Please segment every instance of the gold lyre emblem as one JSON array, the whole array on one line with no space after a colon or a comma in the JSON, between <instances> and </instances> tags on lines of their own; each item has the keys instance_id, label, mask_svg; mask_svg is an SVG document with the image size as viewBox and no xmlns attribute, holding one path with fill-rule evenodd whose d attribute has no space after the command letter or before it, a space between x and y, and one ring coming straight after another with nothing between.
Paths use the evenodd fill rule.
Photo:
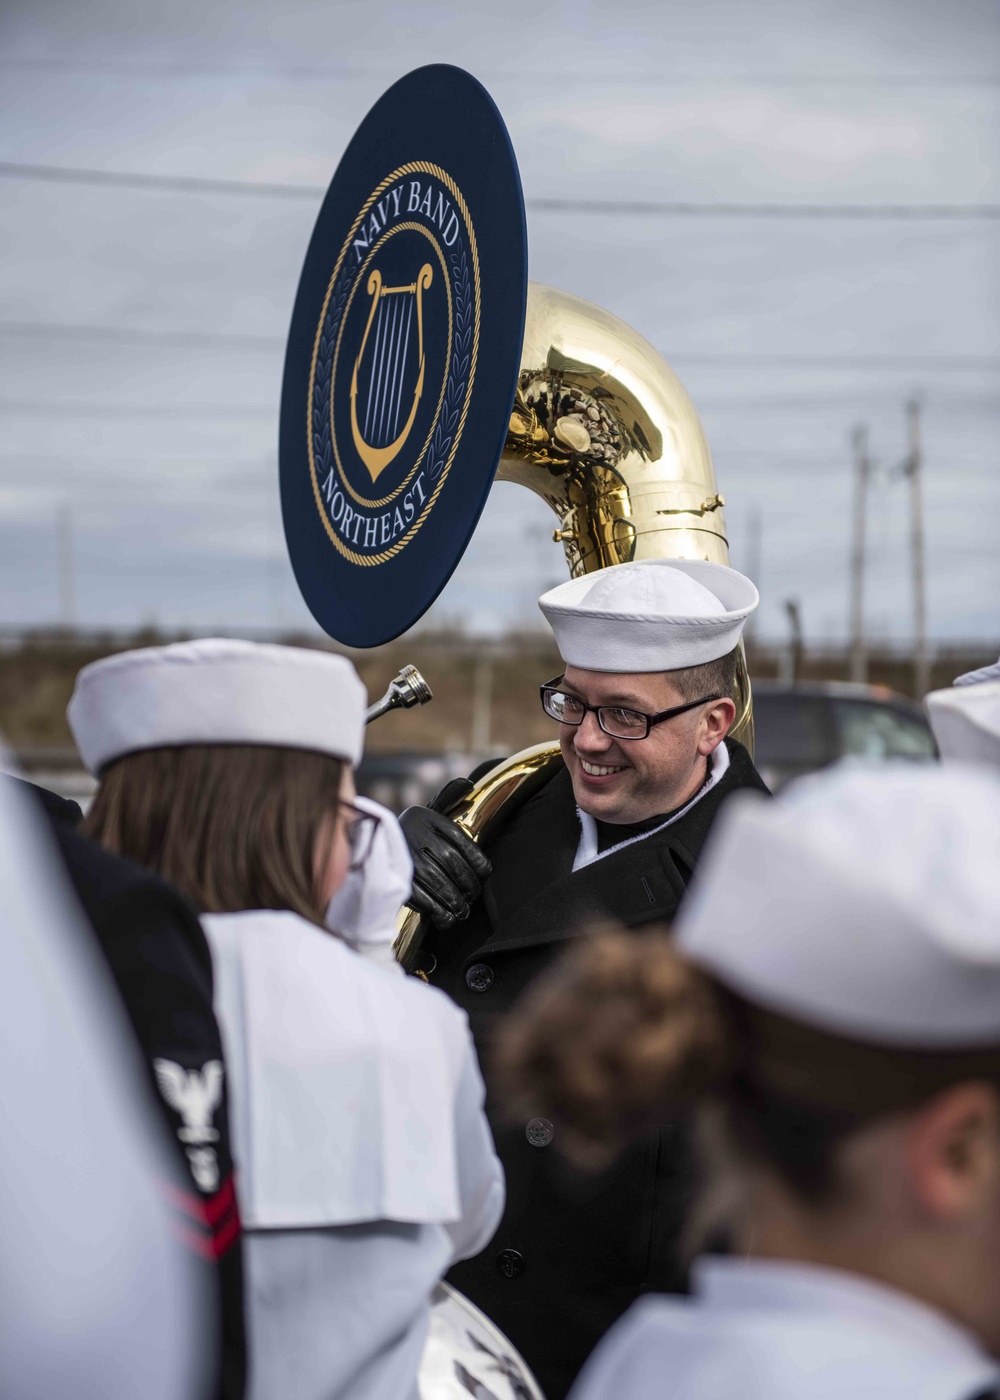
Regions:
<instances>
[{"instance_id":1,"label":"gold lyre emblem","mask_svg":"<svg viewBox=\"0 0 1000 1400\"><path fill-rule=\"evenodd\" d=\"M402 449L413 426L424 385L425 367L423 338L422 295L434 279L431 265L423 264L413 285L383 287L381 273L374 268L368 279L367 290L371 304L361 346L354 364L350 388L351 424L355 447L374 481ZM373 329L374 334L367 394L363 409L364 425L359 424L357 403L359 371ZM416 380L408 406L403 391L416 363ZM416 345L411 349L414 329L416 333ZM400 420L405 412L406 418L400 429Z\"/></svg>"}]
</instances>

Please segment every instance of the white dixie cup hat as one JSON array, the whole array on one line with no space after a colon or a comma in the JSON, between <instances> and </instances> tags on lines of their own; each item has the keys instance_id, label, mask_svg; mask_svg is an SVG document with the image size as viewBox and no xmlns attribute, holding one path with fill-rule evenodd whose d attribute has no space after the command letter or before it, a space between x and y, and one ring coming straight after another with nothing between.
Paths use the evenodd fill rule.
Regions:
<instances>
[{"instance_id":1,"label":"white dixie cup hat","mask_svg":"<svg viewBox=\"0 0 1000 1400\"><path fill-rule=\"evenodd\" d=\"M988 765L1000 771L1000 678L972 683L967 683L929 693L924 699L930 722L942 759Z\"/></svg>"},{"instance_id":2,"label":"white dixie cup hat","mask_svg":"<svg viewBox=\"0 0 1000 1400\"><path fill-rule=\"evenodd\" d=\"M651 559L616 565L568 581L543 594L538 603L554 634L562 659L569 665L600 672L641 673L683 669L721 659L738 645L746 620L759 604L759 592L749 579L727 566L705 561Z\"/></svg>"},{"instance_id":3,"label":"white dixie cup hat","mask_svg":"<svg viewBox=\"0 0 1000 1400\"><path fill-rule=\"evenodd\" d=\"M676 941L686 955L750 1003L829 1033L897 1047L963 1049L1000 1043L1000 780L958 765L834 769L794 783L775 801L738 793L726 804L708 842L675 926Z\"/></svg>"},{"instance_id":4,"label":"white dixie cup hat","mask_svg":"<svg viewBox=\"0 0 1000 1400\"><path fill-rule=\"evenodd\" d=\"M378 823L367 859L360 869L350 871L343 885L332 897L326 910L325 923L327 928L338 934L354 949L375 961L404 970L395 960L393 946L397 934L396 919L412 891L413 864L402 828L395 814L374 800L359 795L354 802L358 808L377 817Z\"/></svg>"},{"instance_id":5,"label":"white dixie cup hat","mask_svg":"<svg viewBox=\"0 0 1000 1400\"><path fill-rule=\"evenodd\" d=\"M1000 681L1000 659L994 663L962 674L956 677L952 684L956 687L964 687L989 682Z\"/></svg>"},{"instance_id":6,"label":"white dixie cup hat","mask_svg":"<svg viewBox=\"0 0 1000 1400\"><path fill-rule=\"evenodd\" d=\"M66 715L85 766L95 775L115 759L139 750L190 745L247 744L291 748L324 753L356 765L363 751L367 692L353 665L345 658L328 652L230 639L205 639L120 653L90 664L79 673Z\"/></svg>"}]
</instances>

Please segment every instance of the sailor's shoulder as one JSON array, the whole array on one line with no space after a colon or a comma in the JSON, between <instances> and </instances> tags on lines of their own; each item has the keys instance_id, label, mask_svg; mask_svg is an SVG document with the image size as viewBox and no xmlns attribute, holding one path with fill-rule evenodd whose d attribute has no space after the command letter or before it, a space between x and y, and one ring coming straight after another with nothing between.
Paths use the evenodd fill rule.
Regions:
<instances>
[{"instance_id":1,"label":"sailor's shoulder","mask_svg":"<svg viewBox=\"0 0 1000 1400\"><path fill-rule=\"evenodd\" d=\"M378 1008L374 1024L383 1027L418 1022L437 1027L451 1039L463 1039L467 1034L467 1016L447 995L418 978L399 976L395 968L386 968L354 951L337 935L288 910L255 910L201 916L215 955L252 962L257 970L265 968L276 993L280 984L288 995L298 989L304 1001L312 1001L317 995ZM384 1039L381 1030L374 1038Z\"/></svg>"},{"instance_id":2,"label":"sailor's shoulder","mask_svg":"<svg viewBox=\"0 0 1000 1400\"><path fill-rule=\"evenodd\" d=\"M635 1400L660 1400L664 1375L669 1375L674 1386L691 1359L691 1350L700 1351L705 1333L704 1320L696 1303L690 1298L651 1294L638 1299L608 1332L588 1363L578 1383L579 1400L611 1400L612 1396L624 1392ZM728 1400L721 1389L717 1400Z\"/></svg>"},{"instance_id":3,"label":"sailor's shoulder","mask_svg":"<svg viewBox=\"0 0 1000 1400\"><path fill-rule=\"evenodd\" d=\"M802 1383L791 1356L800 1356L803 1345L824 1349L814 1321L803 1326L795 1319L782 1318L777 1329L765 1318L731 1309L722 1314L703 1308L696 1299L651 1294L639 1299L609 1332L582 1378L580 1400L611 1400L612 1392L624 1391L635 1400L660 1400L663 1376L670 1375L674 1392L688 1400L771 1400L801 1395L801 1389L788 1388L789 1372Z\"/></svg>"},{"instance_id":4,"label":"sailor's shoulder","mask_svg":"<svg viewBox=\"0 0 1000 1400\"><path fill-rule=\"evenodd\" d=\"M610 1380L636 1400L659 1400L663 1376L670 1375L673 1393L696 1400L801 1400L805 1375L823 1375L826 1395L878 1396L880 1400L913 1395L931 1373L945 1378L938 1394L972 1394L990 1379L989 1361L942 1346L932 1333L922 1340L909 1331L884 1327L879 1321L830 1308L821 1313L809 1307L703 1306L698 1299L649 1295L639 1300L610 1332L594 1357L594 1386L581 1385L578 1400L611 1400Z\"/></svg>"},{"instance_id":5,"label":"sailor's shoulder","mask_svg":"<svg viewBox=\"0 0 1000 1400\"><path fill-rule=\"evenodd\" d=\"M553 863L556 851L575 852L579 837L577 806L571 778L564 762L559 760L551 763L544 773L537 774L527 790L514 790L491 820L489 832L482 844L487 854L494 863L513 860L527 871L541 864L547 868Z\"/></svg>"},{"instance_id":6,"label":"sailor's shoulder","mask_svg":"<svg viewBox=\"0 0 1000 1400\"><path fill-rule=\"evenodd\" d=\"M729 753L729 766L719 785L720 789L728 791L747 788L769 798L772 794L755 766L747 748L737 740L728 737L724 742Z\"/></svg>"}]
</instances>

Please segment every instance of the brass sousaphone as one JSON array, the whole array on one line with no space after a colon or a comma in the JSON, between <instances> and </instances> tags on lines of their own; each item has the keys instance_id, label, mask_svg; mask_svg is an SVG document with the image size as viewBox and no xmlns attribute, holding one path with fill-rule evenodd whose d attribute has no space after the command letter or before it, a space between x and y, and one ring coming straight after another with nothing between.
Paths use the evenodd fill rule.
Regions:
<instances>
[{"instance_id":1,"label":"brass sousaphone","mask_svg":"<svg viewBox=\"0 0 1000 1400\"><path fill-rule=\"evenodd\" d=\"M559 522L552 538L562 543L571 577L633 560L668 558L729 563L722 496L718 491L712 459L697 412L679 380L655 349L619 318L573 295L529 282L526 321L517 385L508 432L495 478L524 485L548 502ZM487 773L448 813L476 841L487 837L497 821L550 777L561 759L558 743L544 743L519 752ZM753 752L752 692L741 647L737 676L737 717L731 733ZM395 952L405 967L412 967L424 933L422 917L408 909L402 916Z\"/></svg>"},{"instance_id":2,"label":"brass sousaphone","mask_svg":"<svg viewBox=\"0 0 1000 1400\"><path fill-rule=\"evenodd\" d=\"M619 320L573 296L536 285L526 291L527 253L522 190L510 137L490 96L474 77L448 65L429 65L404 76L377 100L346 147L319 213L300 276L286 350L279 445L282 515L289 557L304 599L320 626L344 646L372 647L402 634L418 620L442 590L471 536L495 477L527 485L553 507L571 575L648 557L729 561L721 499L699 419L683 387L652 347ZM442 1285L435 1292L418 1388L425 1400L455 1400L470 1394L502 1400L540 1400L540 1392L514 1348L460 1295ZM496 766L449 813L479 841L562 762L557 744L542 744ZM367 717L425 702L431 693L419 673L405 667ZM410 968L424 933L418 915L404 911L396 954ZM740 664L735 734L752 742L750 686Z\"/></svg>"}]
</instances>

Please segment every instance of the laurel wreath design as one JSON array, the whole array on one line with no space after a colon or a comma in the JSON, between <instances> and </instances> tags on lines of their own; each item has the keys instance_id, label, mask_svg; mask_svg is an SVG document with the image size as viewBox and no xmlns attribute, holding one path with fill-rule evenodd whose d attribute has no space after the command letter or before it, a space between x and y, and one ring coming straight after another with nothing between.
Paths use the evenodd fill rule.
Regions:
<instances>
[{"instance_id":1,"label":"laurel wreath design","mask_svg":"<svg viewBox=\"0 0 1000 1400\"><path fill-rule=\"evenodd\" d=\"M453 439L462 417L462 408L466 393L471 356L473 328L472 289L464 243L460 250L451 254L453 284L455 327L451 362L443 402L428 454L427 474L431 481L436 480L444 468Z\"/></svg>"},{"instance_id":2,"label":"laurel wreath design","mask_svg":"<svg viewBox=\"0 0 1000 1400\"><path fill-rule=\"evenodd\" d=\"M344 268L333 289L319 343L316 365L316 379L317 391L314 395L312 424L314 456L321 469L320 478L324 483L333 468L330 407L329 401L332 388L332 366L338 330L353 282L349 271Z\"/></svg>"}]
</instances>

